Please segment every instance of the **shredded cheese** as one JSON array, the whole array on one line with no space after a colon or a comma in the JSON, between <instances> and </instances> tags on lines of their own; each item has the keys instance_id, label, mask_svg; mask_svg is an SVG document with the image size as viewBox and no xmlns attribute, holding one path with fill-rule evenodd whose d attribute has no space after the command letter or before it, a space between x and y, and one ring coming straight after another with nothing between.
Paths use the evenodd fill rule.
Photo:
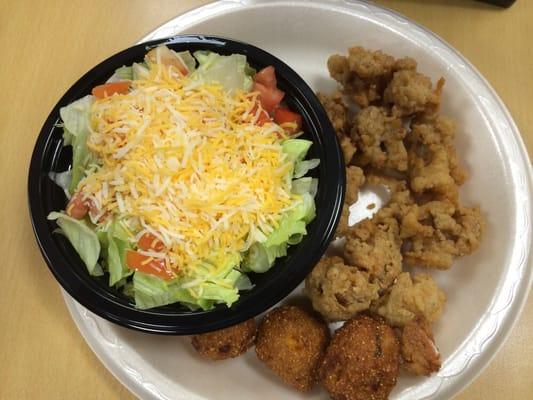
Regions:
<instances>
[{"instance_id":1,"label":"shredded cheese","mask_svg":"<svg viewBox=\"0 0 533 400\"><path fill-rule=\"evenodd\" d=\"M165 253L145 252L147 256L166 259L175 272L193 275L196 268L204 268L207 260L218 260L209 264L211 269L224 264L225 257L249 249L252 234L256 236L272 233L284 211L290 209L299 199L290 192L286 177L293 167L282 151L281 142L285 137L284 129L272 122L259 127L255 122L260 114L254 110L258 93L227 93L220 85L200 84L180 75L172 68L155 63L147 76L132 82L132 91L127 94L117 94L94 102L91 112L88 146L101 162L100 166L81 181L78 188L84 196L93 199L99 224L106 224L106 217L119 217L134 232L128 231L134 242L148 231L165 244Z\"/></svg>"}]
</instances>

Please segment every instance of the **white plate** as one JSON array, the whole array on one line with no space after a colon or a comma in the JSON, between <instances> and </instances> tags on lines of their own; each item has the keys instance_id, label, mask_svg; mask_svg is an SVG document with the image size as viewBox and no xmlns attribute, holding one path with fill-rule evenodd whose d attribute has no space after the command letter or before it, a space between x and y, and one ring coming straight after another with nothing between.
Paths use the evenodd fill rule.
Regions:
<instances>
[{"instance_id":1,"label":"white plate","mask_svg":"<svg viewBox=\"0 0 533 400\"><path fill-rule=\"evenodd\" d=\"M245 0L215 2L173 19L142 40L154 39L181 33L217 34L248 42L271 52L293 67L315 89L329 91L335 87L327 72L326 61L328 56L356 44L385 51L397 56L411 56L419 61L420 70L435 79L443 75L446 79L442 110L457 120L459 128L457 143L460 157L471 176L460 192L466 204L480 203L489 224L481 246L473 255L458 260L450 271L433 274L448 295L445 313L434 329L444 362L440 372L428 378L401 377L391 399L448 399L466 386L488 363L508 335L524 304L532 279L529 257L531 242L531 167L517 129L508 112L491 87L468 61L435 35L403 17L380 7L354 1L262 1ZM318 388L306 396L288 389L257 361L253 351L238 359L216 363L203 361L194 354L186 338L153 336L126 330L96 317L65 295L65 299L74 320L89 345L111 372L138 397L145 399L285 399L324 399L328 396Z\"/></svg>"}]
</instances>

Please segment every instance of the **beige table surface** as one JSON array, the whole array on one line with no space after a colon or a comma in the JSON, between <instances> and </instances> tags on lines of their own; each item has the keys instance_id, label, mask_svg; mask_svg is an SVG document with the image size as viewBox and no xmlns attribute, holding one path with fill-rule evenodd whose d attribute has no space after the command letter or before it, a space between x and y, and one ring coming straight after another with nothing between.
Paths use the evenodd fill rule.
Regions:
<instances>
[{"instance_id":1,"label":"beige table surface","mask_svg":"<svg viewBox=\"0 0 533 400\"><path fill-rule=\"evenodd\" d=\"M129 399L134 398L103 366L85 343L69 316L58 286L46 267L36 246L30 226L26 201L26 174L34 141L49 111L67 88L83 73L95 64L117 51L130 45L170 18L206 1L187 0L0 0L0 161L0 255L2 263L0 278L0 399ZM377 1L401 12L436 32L460 51L480 70L497 91L512 113L531 154L533 150L533 60L531 45L533 34L533 0L519 0L510 10L502 10L466 0ZM507 342L491 364L457 399L533 399L533 298L530 297L523 314Z\"/></svg>"}]
</instances>

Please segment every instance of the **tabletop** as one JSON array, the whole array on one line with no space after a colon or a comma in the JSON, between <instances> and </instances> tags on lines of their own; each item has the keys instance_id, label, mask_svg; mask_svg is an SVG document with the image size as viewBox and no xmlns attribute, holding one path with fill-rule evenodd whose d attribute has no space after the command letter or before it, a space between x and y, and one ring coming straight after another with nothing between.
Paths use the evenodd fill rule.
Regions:
<instances>
[{"instance_id":1,"label":"tabletop","mask_svg":"<svg viewBox=\"0 0 533 400\"><path fill-rule=\"evenodd\" d=\"M0 399L131 399L135 398L105 368L87 346L68 314L59 287L45 266L33 237L26 204L26 179L31 151L38 132L50 110L65 90L83 73L96 63L137 41L147 33L176 15L207 2L195 0L0 0L0 48L3 54L0 70L0 143L3 151L0 159L1 185L6 192L0 198L1 255L4 260L0 282ZM470 0L382 0L377 2L404 14L437 33L466 56L490 82L506 104L520 129L530 155L533 151L533 58L530 54L530 41L533 36L533 1L520 0L510 9L501 9ZM533 392L533 345L533 295L507 342L491 363L472 384L455 399L527 399Z\"/></svg>"}]
</instances>

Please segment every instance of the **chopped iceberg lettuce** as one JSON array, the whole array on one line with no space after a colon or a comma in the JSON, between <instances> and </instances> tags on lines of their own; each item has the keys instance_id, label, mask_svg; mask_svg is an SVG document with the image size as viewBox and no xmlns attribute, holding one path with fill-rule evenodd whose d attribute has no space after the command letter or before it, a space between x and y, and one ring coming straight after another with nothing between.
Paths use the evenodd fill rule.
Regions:
<instances>
[{"instance_id":1,"label":"chopped iceberg lettuce","mask_svg":"<svg viewBox=\"0 0 533 400\"><path fill-rule=\"evenodd\" d=\"M62 188L67 196L67 198L70 198L70 194L69 189L72 179L72 173L71 169L63 172L49 172L48 177L57 185Z\"/></svg>"},{"instance_id":2,"label":"chopped iceberg lettuce","mask_svg":"<svg viewBox=\"0 0 533 400\"><path fill-rule=\"evenodd\" d=\"M73 193L79 183L84 176L87 165L91 162L92 158L86 144L89 133L89 114L91 106L94 101L94 96L88 95L60 109L60 115L63 121L64 135L63 133L64 145L72 145L73 157L71 172L71 181L69 187L69 192Z\"/></svg>"},{"instance_id":3,"label":"chopped iceberg lettuce","mask_svg":"<svg viewBox=\"0 0 533 400\"><path fill-rule=\"evenodd\" d=\"M292 185L291 189L292 193L301 195L305 193L309 193L314 199L318 189L318 178L304 177L302 178L296 179L292 181Z\"/></svg>"},{"instance_id":4,"label":"chopped iceberg lettuce","mask_svg":"<svg viewBox=\"0 0 533 400\"><path fill-rule=\"evenodd\" d=\"M147 67L145 63L133 63L132 66L132 76L134 80L135 80L141 79L147 77L149 73L149 69Z\"/></svg>"},{"instance_id":5,"label":"chopped iceberg lettuce","mask_svg":"<svg viewBox=\"0 0 533 400\"><path fill-rule=\"evenodd\" d=\"M62 233L65 235L87 267L89 274L96 275L102 270L97 263L100 253L100 243L96 234L92 228L88 226L84 220L76 220L63 213L56 212L52 212L46 217L50 220L56 220L57 225L60 227Z\"/></svg>"},{"instance_id":6,"label":"chopped iceberg lettuce","mask_svg":"<svg viewBox=\"0 0 533 400\"><path fill-rule=\"evenodd\" d=\"M113 82L115 82L127 80L132 80L133 78L133 71L131 66L123 66L115 70L114 74L107 80L108 83Z\"/></svg>"},{"instance_id":7,"label":"chopped iceberg lettuce","mask_svg":"<svg viewBox=\"0 0 533 400\"><path fill-rule=\"evenodd\" d=\"M298 161L295 165L293 178L300 178L307 174L310 170L315 168L320 164L320 160L318 159L312 159L308 160L304 160Z\"/></svg>"},{"instance_id":8,"label":"chopped iceberg lettuce","mask_svg":"<svg viewBox=\"0 0 533 400\"><path fill-rule=\"evenodd\" d=\"M246 56L238 54L234 54L227 56L223 56L213 52L207 51L197 51L193 54L198 62L198 68L192 73L191 77L203 83L219 82L227 91L233 91L239 89L245 91L250 91L253 84L251 73L256 72L248 66Z\"/></svg>"},{"instance_id":9,"label":"chopped iceberg lettuce","mask_svg":"<svg viewBox=\"0 0 533 400\"><path fill-rule=\"evenodd\" d=\"M282 147L283 151L288 156L290 160L296 163L304 159L308 151L312 144L312 142L308 140L300 139L288 139L283 142Z\"/></svg>"},{"instance_id":10,"label":"chopped iceberg lettuce","mask_svg":"<svg viewBox=\"0 0 533 400\"><path fill-rule=\"evenodd\" d=\"M106 234L107 260L107 264L109 275L109 285L112 286L116 284L126 277L131 275L133 271L127 267L125 261L126 251L131 248L127 236L120 225L118 221L114 221L109 227Z\"/></svg>"}]
</instances>

